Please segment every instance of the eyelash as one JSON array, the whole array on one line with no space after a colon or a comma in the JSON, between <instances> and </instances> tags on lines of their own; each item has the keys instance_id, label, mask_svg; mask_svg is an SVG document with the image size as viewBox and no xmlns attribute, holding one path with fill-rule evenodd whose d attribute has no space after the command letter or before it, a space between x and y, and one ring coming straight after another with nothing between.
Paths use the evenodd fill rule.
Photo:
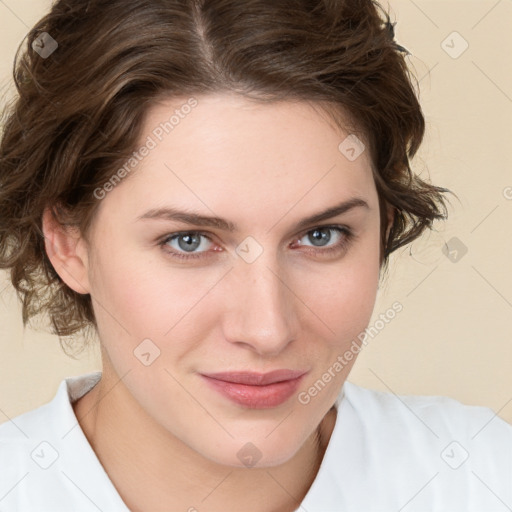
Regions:
<instances>
[{"instance_id":1,"label":"eyelash","mask_svg":"<svg viewBox=\"0 0 512 512\"><path fill-rule=\"evenodd\" d=\"M326 249L310 250L306 251L318 255L329 255L335 252L341 252L345 250L352 241L355 236L351 229L345 226L333 225L329 225L325 226L317 226L301 234L297 239L303 238L304 236L317 230L327 230L327 229L336 231L341 235L343 235L338 243ZM199 253L183 253L173 250L169 250L167 244L172 240L180 236L193 234L203 236L213 242L211 238L207 233L200 231L182 231L167 235L158 244L167 254L173 258L188 260L200 258L204 258L208 251L204 251Z\"/></svg>"}]
</instances>

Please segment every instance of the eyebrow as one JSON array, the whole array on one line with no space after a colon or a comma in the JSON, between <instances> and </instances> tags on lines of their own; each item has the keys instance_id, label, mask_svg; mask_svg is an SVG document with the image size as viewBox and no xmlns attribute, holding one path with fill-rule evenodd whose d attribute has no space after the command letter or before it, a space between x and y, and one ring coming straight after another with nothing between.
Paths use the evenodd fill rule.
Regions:
<instances>
[{"instance_id":1,"label":"eyebrow","mask_svg":"<svg viewBox=\"0 0 512 512\"><path fill-rule=\"evenodd\" d=\"M151 219L176 221L191 225L215 228L226 231L232 232L236 232L238 229L237 225L225 219L212 216L207 216L197 213L189 211L183 211L170 207L157 208L152 209L137 217L136 221ZM315 223L323 221L342 214L359 207L369 209L368 203L360 197L355 197L341 203L314 214L303 219L297 224L296 229L300 229Z\"/></svg>"}]
</instances>

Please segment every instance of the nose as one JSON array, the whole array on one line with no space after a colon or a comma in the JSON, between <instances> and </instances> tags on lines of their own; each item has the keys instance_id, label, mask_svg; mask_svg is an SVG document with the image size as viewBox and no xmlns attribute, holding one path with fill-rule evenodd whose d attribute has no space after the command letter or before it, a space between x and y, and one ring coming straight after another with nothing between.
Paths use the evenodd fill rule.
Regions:
<instances>
[{"instance_id":1,"label":"nose","mask_svg":"<svg viewBox=\"0 0 512 512\"><path fill-rule=\"evenodd\" d=\"M224 325L225 329L224 335L230 342L245 345L260 355L269 357L280 354L296 337L298 329L298 318L296 309L300 303L295 296L293 290L287 282L286 273L275 263L275 259L260 257L257 261L249 264L239 261L231 273L229 281L226 285L230 291L230 313Z\"/></svg>"}]
</instances>

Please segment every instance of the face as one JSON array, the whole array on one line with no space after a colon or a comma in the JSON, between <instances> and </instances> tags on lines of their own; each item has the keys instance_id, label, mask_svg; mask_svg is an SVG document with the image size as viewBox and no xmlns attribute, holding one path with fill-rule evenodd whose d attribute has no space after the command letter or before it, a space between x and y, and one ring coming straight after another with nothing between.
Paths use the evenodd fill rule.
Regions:
<instances>
[{"instance_id":1,"label":"face","mask_svg":"<svg viewBox=\"0 0 512 512\"><path fill-rule=\"evenodd\" d=\"M104 196L93 224L88 249L87 275L102 345L112 369L123 381L132 398L163 430L210 461L241 467L243 450L257 452L260 466L271 466L288 461L315 430L335 400L356 358L342 358L371 320L379 277L379 214L378 199L367 150L351 161L337 148L348 135L333 126L321 112L304 102L263 105L233 95L198 96L197 102L167 133L161 127L187 99L161 102L148 111L139 147L149 148L126 177ZM321 219L305 220L342 204L341 210ZM261 375L284 369L267 377L271 382L259 380Z\"/></svg>"}]
</instances>

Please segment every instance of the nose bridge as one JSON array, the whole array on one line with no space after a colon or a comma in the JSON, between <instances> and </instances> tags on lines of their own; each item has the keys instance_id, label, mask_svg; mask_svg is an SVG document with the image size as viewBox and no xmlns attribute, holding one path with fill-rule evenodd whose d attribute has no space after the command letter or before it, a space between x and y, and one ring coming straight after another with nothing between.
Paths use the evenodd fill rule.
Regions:
<instances>
[{"instance_id":1,"label":"nose bridge","mask_svg":"<svg viewBox=\"0 0 512 512\"><path fill-rule=\"evenodd\" d=\"M229 323L233 331L225 333L230 340L250 345L257 351L261 353L278 353L294 338L296 322L295 302L291 299L293 295L288 287L286 276L278 262L275 254L270 251L264 251L256 260L249 263L241 259L235 266L233 278L236 282L232 299L234 316Z\"/></svg>"}]
</instances>

